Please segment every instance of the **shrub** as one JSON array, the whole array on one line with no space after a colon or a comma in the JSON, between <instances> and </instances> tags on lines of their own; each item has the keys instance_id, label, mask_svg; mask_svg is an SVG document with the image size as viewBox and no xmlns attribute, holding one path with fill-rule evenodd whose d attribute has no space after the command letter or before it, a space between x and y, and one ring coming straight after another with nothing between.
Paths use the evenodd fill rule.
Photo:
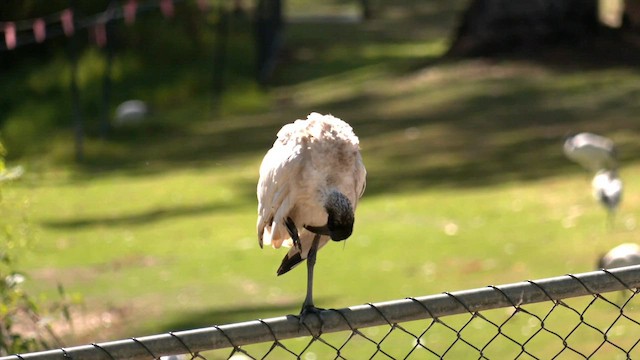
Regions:
<instances>
[{"instance_id":1,"label":"shrub","mask_svg":"<svg viewBox=\"0 0 640 360\"><path fill-rule=\"evenodd\" d=\"M19 178L22 173L21 168L7 169L4 162L5 149L0 142L0 356L35 351L49 348L54 345L62 346L61 342L50 325L44 321L43 309L24 288L23 283L27 277L24 273L17 269L17 259L27 251L28 226L23 217L13 215L21 210L7 203L2 197L2 191L7 182ZM66 320L70 321L68 306L61 302L56 304L51 308L53 312L61 312ZM63 288L59 287L60 293L64 296Z\"/></svg>"}]
</instances>

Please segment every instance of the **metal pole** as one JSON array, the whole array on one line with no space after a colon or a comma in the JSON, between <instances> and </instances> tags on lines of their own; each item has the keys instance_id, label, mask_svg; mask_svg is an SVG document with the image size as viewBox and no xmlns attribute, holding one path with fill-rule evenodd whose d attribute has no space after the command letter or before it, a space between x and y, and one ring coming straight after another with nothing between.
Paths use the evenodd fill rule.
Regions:
<instances>
[{"instance_id":1,"label":"metal pole","mask_svg":"<svg viewBox=\"0 0 640 360\"><path fill-rule=\"evenodd\" d=\"M77 41L76 37L77 27L75 12L75 0L69 0L69 7L74 15L73 20L73 27L74 31L69 40L69 50L71 66L71 71L70 88L72 100L72 107L74 127L75 137L75 158L77 162L82 162L84 158L83 144L84 140L84 125L81 111L79 89L77 83L78 60Z\"/></svg>"},{"instance_id":2,"label":"metal pole","mask_svg":"<svg viewBox=\"0 0 640 360\"><path fill-rule=\"evenodd\" d=\"M220 1L217 8L218 14L217 25L213 58L213 76L212 81L213 97L214 101L212 105L218 111L221 103L221 99L224 91L225 83L226 62L227 52L227 46L229 34L229 24L228 13L225 1Z\"/></svg>"},{"instance_id":3,"label":"metal pole","mask_svg":"<svg viewBox=\"0 0 640 360\"><path fill-rule=\"evenodd\" d=\"M3 357L0 360L56 360L81 359L85 360L104 359L151 359L155 357L199 352L292 338L309 336L368 327L500 308L513 307L529 304L636 288L640 287L640 265L626 267L510 284L400 300L356 306L337 310L326 310L322 312L323 323L322 328L317 317L309 315L301 326L297 316L292 315L158 335L102 343L41 352Z\"/></svg>"},{"instance_id":4,"label":"metal pole","mask_svg":"<svg viewBox=\"0 0 640 360\"><path fill-rule=\"evenodd\" d=\"M107 138L111 130L110 121L110 107L112 83L112 74L114 51L113 20L110 12L110 17L106 20L105 29L107 36L107 40L105 48L106 60L106 66L103 81L102 112L100 130L101 138ZM110 5L109 5L112 12L116 4L112 1Z\"/></svg>"}]
</instances>

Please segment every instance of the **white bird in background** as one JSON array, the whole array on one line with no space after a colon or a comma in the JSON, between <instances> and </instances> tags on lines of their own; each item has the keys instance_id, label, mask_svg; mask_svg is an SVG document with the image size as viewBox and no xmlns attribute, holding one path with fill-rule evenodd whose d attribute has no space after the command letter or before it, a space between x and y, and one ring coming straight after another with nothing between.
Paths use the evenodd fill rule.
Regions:
<instances>
[{"instance_id":1,"label":"white bird in background","mask_svg":"<svg viewBox=\"0 0 640 360\"><path fill-rule=\"evenodd\" d=\"M115 113L114 126L118 127L137 126L143 123L149 114L149 107L143 100L127 100L122 103L116 108Z\"/></svg>"},{"instance_id":2,"label":"white bird in background","mask_svg":"<svg viewBox=\"0 0 640 360\"><path fill-rule=\"evenodd\" d=\"M313 272L317 251L331 240L336 241L346 240L352 233L357 203L364 191L366 182L366 172L359 150L359 141L349 124L333 116L311 113L306 120L298 120L282 127L273 146L266 154L260 168L260 177L257 188L258 204L257 232L260 246L270 245L274 248L291 247L277 271L278 276L284 274L306 259L307 263L307 291L300 315L318 311L313 302Z\"/></svg>"},{"instance_id":3,"label":"white bird in background","mask_svg":"<svg viewBox=\"0 0 640 360\"><path fill-rule=\"evenodd\" d=\"M618 175L618 170L617 151L614 143L611 139L591 133L583 132L566 138L563 148L565 155L571 160L579 164L587 170L596 174L592 180L592 193L595 199L599 202L607 209L609 216L609 224L611 227L617 209L622 199L623 186L622 181Z\"/></svg>"},{"instance_id":4,"label":"white bird in background","mask_svg":"<svg viewBox=\"0 0 640 360\"><path fill-rule=\"evenodd\" d=\"M603 169L610 170L614 170L618 167L616 146L613 141L605 137L587 132L583 132L566 138L563 148L566 156L571 160L579 164L589 171L596 172Z\"/></svg>"},{"instance_id":5,"label":"white bird in background","mask_svg":"<svg viewBox=\"0 0 640 360\"><path fill-rule=\"evenodd\" d=\"M624 243L615 247L605 254L600 257L598 264L598 269L605 269L636 265L640 265L640 245L633 243Z\"/></svg>"},{"instance_id":6,"label":"white bird in background","mask_svg":"<svg viewBox=\"0 0 640 360\"><path fill-rule=\"evenodd\" d=\"M597 172L592 181L592 190L594 198L602 204L607 210L611 220L612 220L619 205L622 199L623 187L622 180L620 179L616 170L601 170Z\"/></svg>"},{"instance_id":7,"label":"white bird in background","mask_svg":"<svg viewBox=\"0 0 640 360\"><path fill-rule=\"evenodd\" d=\"M636 265L640 265L640 245L633 243L623 243L613 248L601 256L598 260L597 269L609 269L622 267ZM620 303L623 303L627 297L624 292L620 292Z\"/></svg>"}]
</instances>

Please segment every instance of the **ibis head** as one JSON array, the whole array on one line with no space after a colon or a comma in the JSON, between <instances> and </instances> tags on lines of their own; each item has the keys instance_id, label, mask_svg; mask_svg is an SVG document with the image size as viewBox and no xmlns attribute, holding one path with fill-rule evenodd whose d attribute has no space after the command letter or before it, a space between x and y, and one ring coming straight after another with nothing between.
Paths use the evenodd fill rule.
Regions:
<instances>
[{"instance_id":1,"label":"ibis head","mask_svg":"<svg viewBox=\"0 0 640 360\"><path fill-rule=\"evenodd\" d=\"M327 213L327 224L322 226L317 226L305 225L306 229L314 233L322 235L328 235L334 241L339 241L346 240L352 233L355 219L354 214L354 209L348 198L342 193L338 191L331 191L326 195L325 204L324 206Z\"/></svg>"},{"instance_id":2,"label":"ibis head","mask_svg":"<svg viewBox=\"0 0 640 360\"><path fill-rule=\"evenodd\" d=\"M340 192L335 191L330 193L325 204L328 216L327 226L330 237L334 241L341 241L347 239L352 233L354 222L354 210L348 198Z\"/></svg>"}]
</instances>

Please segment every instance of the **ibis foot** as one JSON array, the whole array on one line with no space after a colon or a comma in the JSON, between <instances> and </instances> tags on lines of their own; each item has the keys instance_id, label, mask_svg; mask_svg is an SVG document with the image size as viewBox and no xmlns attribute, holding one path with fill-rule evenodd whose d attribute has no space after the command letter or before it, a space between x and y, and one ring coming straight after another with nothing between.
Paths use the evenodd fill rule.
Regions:
<instances>
[{"instance_id":1,"label":"ibis foot","mask_svg":"<svg viewBox=\"0 0 640 360\"><path fill-rule=\"evenodd\" d=\"M313 305L304 305L301 310L299 317L299 323L301 324L305 323L305 319L310 315L316 315L320 323L320 329L322 330L324 323L322 313L325 309L316 307Z\"/></svg>"}]
</instances>

